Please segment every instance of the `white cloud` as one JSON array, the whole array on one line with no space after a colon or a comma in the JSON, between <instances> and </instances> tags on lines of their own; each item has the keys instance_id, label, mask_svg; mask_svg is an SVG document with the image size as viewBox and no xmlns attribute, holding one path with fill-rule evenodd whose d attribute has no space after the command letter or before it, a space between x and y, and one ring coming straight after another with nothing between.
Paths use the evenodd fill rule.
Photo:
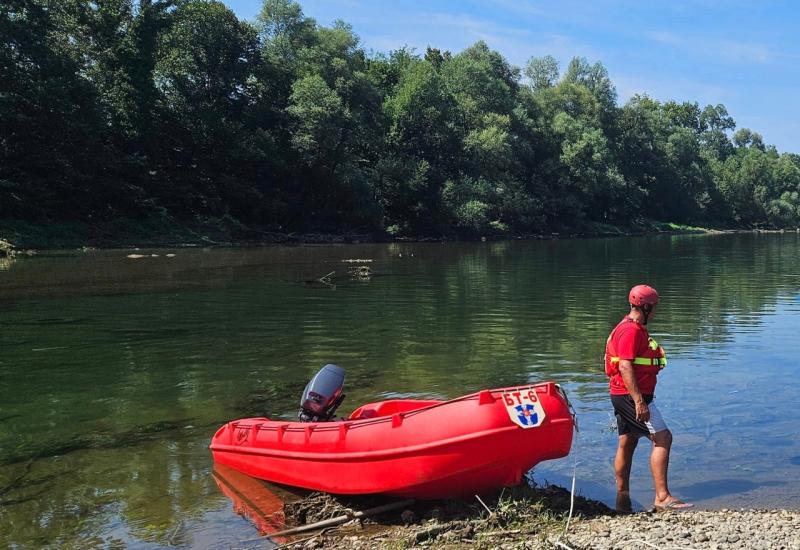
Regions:
<instances>
[{"instance_id":1,"label":"white cloud","mask_svg":"<svg viewBox=\"0 0 800 550\"><path fill-rule=\"evenodd\" d=\"M645 33L646 37L658 43L674 47L689 54L704 58L721 59L732 64L765 64L775 60L776 54L766 45L761 43L718 39L701 36L693 36L679 35L668 31L658 30Z\"/></svg>"},{"instance_id":2,"label":"white cloud","mask_svg":"<svg viewBox=\"0 0 800 550\"><path fill-rule=\"evenodd\" d=\"M388 53L390 51L398 50L405 47L420 49L420 45L412 41L397 36L389 35L369 35L362 38L362 43L365 48L378 52Z\"/></svg>"},{"instance_id":3,"label":"white cloud","mask_svg":"<svg viewBox=\"0 0 800 550\"><path fill-rule=\"evenodd\" d=\"M520 14L542 16L546 16L551 12L535 5L533 2L520 0L488 0L493 4L507 10Z\"/></svg>"},{"instance_id":4,"label":"white cloud","mask_svg":"<svg viewBox=\"0 0 800 550\"><path fill-rule=\"evenodd\" d=\"M602 57L595 49L567 35L555 33L535 33L528 28L501 24L469 15L430 12L418 14L412 17L395 17L393 27L397 32L376 34L362 34L362 40L365 47L378 51L394 50L404 46L414 47L419 52L424 52L425 48L430 45L457 53L478 40L484 40L489 47L499 52L514 65L523 66L529 58L551 55L560 61L563 67L572 57L581 56L596 60Z\"/></svg>"},{"instance_id":5,"label":"white cloud","mask_svg":"<svg viewBox=\"0 0 800 550\"><path fill-rule=\"evenodd\" d=\"M519 36L526 36L530 34L530 31L524 28L501 25L485 19L479 19L468 15L460 14L434 13L420 13L418 19L418 23L428 26L443 27L460 30L475 35L490 35L497 34Z\"/></svg>"},{"instance_id":6,"label":"white cloud","mask_svg":"<svg viewBox=\"0 0 800 550\"><path fill-rule=\"evenodd\" d=\"M684 78L678 78L661 76L653 77L621 75L611 75L613 81L616 86L620 103L624 103L634 95L639 94L646 94L651 97L662 101L671 100L680 101L696 101L702 104L711 104L724 103L734 98L736 94L731 92L730 88Z\"/></svg>"},{"instance_id":7,"label":"white cloud","mask_svg":"<svg viewBox=\"0 0 800 550\"><path fill-rule=\"evenodd\" d=\"M393 18L392 33L368 34L361 35L364 46L379 51L394 50L404 46L416 48L418 52L423 52L428 45L450 50L456 53L478 40L483 40L491 47L502 51L502 45L528 35L528 30L500 25L488 21L461 14L427 13L420 13L412 17L402 16Z\"/></svg>"},{"instance_id":8,"label":"white cloud","mask_svg":"<svg viewBox=\"0 0 800 550\"><path fill-rule=\"evenodd\" d=\"M773 60L775 56L768 46L763 44L728 41L721 41L719 44L722 56L733 62L738 62L742 61L751 63L764 64Z\"/></svg>"},{"instance_id":9,"label":"white cloud","mask_svg":"<svg viewBox=\"0 0 800 550\"><path fill-rule=\"evenodd\" d=\"M666 31L652 31L645 34L653 40L662 44L664 44L676 46L680 46L684 45L683 39L679 36L673 33Z\"/></svg>"}]
</instances>

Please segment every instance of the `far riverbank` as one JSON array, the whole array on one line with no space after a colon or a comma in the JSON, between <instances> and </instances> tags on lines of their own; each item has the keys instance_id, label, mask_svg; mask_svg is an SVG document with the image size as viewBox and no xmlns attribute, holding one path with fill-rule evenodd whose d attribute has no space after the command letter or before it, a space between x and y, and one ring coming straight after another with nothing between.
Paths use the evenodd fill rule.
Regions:
<instances>
[{"instance_id":1,"label":"far riverbank","mask_svg":"<svg viewBox=\"0 0 800 550\"><path fill-rule=\"evenodd\" d=\"M390 242L426 242L520 240L571 238L586 238L667 234L690 234L764 231L771 232L795 231L795 229L762 229L719 227L698 227L651 220L641 220L626 226L595 223L585 223L541 233L521 233L507 232L467 235L452 232L418 235L395 235L390 233L365 231L357 228L332 232L313 231L299 232L285 232L253 226L247 226L230 219L211 219L191 224L179 223L174 220L153 218L145 220L122 219L98 223L72 222L68 223L34 222L15 220L0 220L0 238L18 250L47 250L85 248L110 248L222 246L226 247L271 245L348 244Z\"/></svg>"}]
</instances>

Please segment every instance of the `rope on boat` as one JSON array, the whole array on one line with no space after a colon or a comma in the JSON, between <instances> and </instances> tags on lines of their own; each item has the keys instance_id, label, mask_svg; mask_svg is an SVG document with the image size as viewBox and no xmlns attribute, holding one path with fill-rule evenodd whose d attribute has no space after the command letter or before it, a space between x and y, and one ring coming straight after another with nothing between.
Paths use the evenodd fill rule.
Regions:
<instances>
[{"instance_id":1,"label":"rope on boat","mask_svg":"<svg viewBox=\"0 0 800 550\"><path fill-rule=\"evenodd\" d=\"M561 538L567 534L573 516L578 460L578 456L580 448L580 439L577 421L577 414L572 406L571 402L567 401L568 405L572 413L573 419L573 423L575 430L575 438L576 442L575 449L573 453L573 469L570 493L570 506L568 516L563 531L556 539L553 544L557 547L563 548L565 550L575 550L561 541Z\"/></svg>"}]
</instances>

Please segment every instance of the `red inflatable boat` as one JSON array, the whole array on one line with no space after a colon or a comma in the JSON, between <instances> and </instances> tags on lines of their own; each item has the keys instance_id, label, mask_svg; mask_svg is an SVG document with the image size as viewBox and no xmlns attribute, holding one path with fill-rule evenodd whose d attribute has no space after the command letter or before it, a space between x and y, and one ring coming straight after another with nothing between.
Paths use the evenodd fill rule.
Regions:
<instances>
[{"instance_id":1,"label":"red inflatable boat","mask_svg":"<svg viewBox=\"0 0 800 550\"><path fill-rule=\"evenodd\" d=\"M548 382L523 387L486 390L448 401L414 400L390 400L365 405L357 409L346 420L321 422L293 422L254 418L241 419L227 423L216 432L210 446L215 461L254 477L278 483L337 494L377 493L424 499L465 497L520 483L524 473L543 460L564 457L569 453L572 441L573 419L568 400L558 385Z\"/></svg>"}]
</instances>

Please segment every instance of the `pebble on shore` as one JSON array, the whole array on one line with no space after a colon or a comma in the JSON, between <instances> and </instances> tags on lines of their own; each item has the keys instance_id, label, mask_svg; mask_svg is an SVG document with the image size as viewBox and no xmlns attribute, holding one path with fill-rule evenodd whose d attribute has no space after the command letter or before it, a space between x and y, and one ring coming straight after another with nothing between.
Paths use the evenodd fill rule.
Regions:
<instances>
[{"instance_id":1,"label":"pebble on shore","mask_svg":"<svg viewBox=\"0 0 800 550\"><path fill-rule=\"evenodd\" d=\"M484 534L477 525L465 535L452 523L432 523L411 528L398 526L376 534L366 531L362 535L342 533L301 541L292 548L323 548L356 550L405 548L454 549L477 547L510 550L534 549L561 550L800 550L800 512L785 510L695 510L689 511L654 513L647 512L625 515L598 515L588 519L575 517L566 536L559 530L547 534L521 528L499 532L494 528ZM431 525L440 529L432 536L419 536L431 531ZM483 535L501 535L487 538Z\"/></svg>"},{"instance_id":2,"label":"pebble on shore","mask_svg":"<svg viewBox=\"0 0 800 550\"><path fill-rule=\"evenodd\" d=\"M722 550L800 550L800 512L785 510L723 510L709 511L702 510L659 513L641 513L622 516L602 516L575 522L564 541L575 550L635 550L647 548L665 550L671 549Z\"/></svg>"}]
</instances>

